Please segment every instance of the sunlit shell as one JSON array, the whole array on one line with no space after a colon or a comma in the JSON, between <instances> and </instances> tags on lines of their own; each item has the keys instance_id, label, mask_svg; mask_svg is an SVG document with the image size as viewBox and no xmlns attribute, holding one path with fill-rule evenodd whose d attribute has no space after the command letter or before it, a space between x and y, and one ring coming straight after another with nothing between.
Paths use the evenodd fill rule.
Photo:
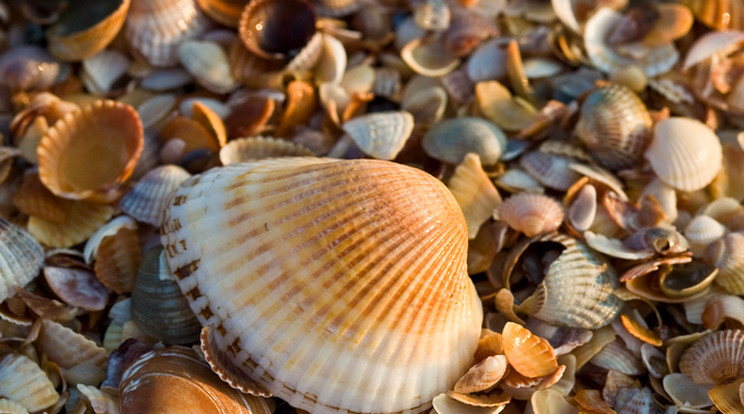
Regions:
<instances>
[{"instance_id":1,"label":"sunlit shell","mask_svg":"<svg viewBox=\"0 0 744 414\"><path fill-rule=\"evenodd\" d=\"M469 239L475 238L481 225L493 215L493 211L501 204L502 199L492 182L483 169L478 156L472 153L468 153L461 164L456 168L455 172L449 182L448 187L462 209L468 228Z\"/></svg>"},{"instance_id":2,"label":"sunlit shell","mask_svg":"<svg viewBox=\"0 0 744 414\"><path fill-rule=\"evenodd\" d=\"M250 396L232 389L220 380L198 356L193 350L182 347L171 347L146 353L129 366L123 374L119 389L119 409L122 413L163 414L175 414L183 411L184 407L188 407L189 412L197 414L268 414L272 412L265 399Z\"/></svg>"},{"instance_id":3,"label":"sunlit shell","mask_svg":"<svg viewBox=\"0 0 744 414\"><path fill-rule=\"evenodd\" d=\"M532 151L520 157L519 162L520 166L531 176L545 186L555 189L564 191L571 187L581 176L567 167L576 160L563 155L551 154L540 151Z\"/></svg>"},{"instance_id":4,"label":"sunlit shell","mask_svg":"<svg viewBox=\"0 0 744 414\"><path fill-rule=\"evenodd\" d=\"M70 73L69 65L58 63L45 49L35 46L26 45L8 49L0 57L0 83L13 92L19 91L44 90L61 81Z\"/></svg>"},{"instance_id":5,"label":"sunlit shell","mask_svg":"<svg viewBox=\"0 0 744 414\"><path fill-rule=\"evenodd\" d=\"M562 235L546 235L536 241L561 243L565 248L558 257L550 264L542 281L531 296L518 306L518 310L549 323L561 326L578 327L589 329L595 329L607 324L613 320L623 305L623 301L612 293L617 286L617 275L609 262L595 253L584 244L572 238Z\"/></svg>"},{"instance_id":6,"label":"sunlit shell","mask_svg":"<svg viewBox=\"0 0 744 414\"><path fill-rule=\"evenodd\" d=\"M0 394L7 398L18 402L31 412L37 412L54 405L60 398L54 386L45 373L34 361L23 355L15 353L8 353L0 361Z\"/></svg>"},{"instance_id":7,"label":"sunlit shell","mask_svg":"<svg viewBox=\"0 0 744 414\"><path fill-rule=\"evenodd\" d=\"M187 171L180 167L173 165L165 165L150 170L120 201L119 205L124 212L138 221L159 226L162 220L162 211L170 195L180 184L191 176Z\"/></svg>"},{"instance_id":8,"label":"sunlit shell","mask_svg":"<svg viewBox=\"0 0 744 414\"><path fill-rule=\"evenodd\" d=\"M455 384L453 388L455 392L466 394L485 390L496 384L502 378L506 372L508 365L506 357L502 355L490 356L470 368L467 373L462 376Z\"/></svg>"},{"instance_id":9,"label":"sunlit shell","mask_svg":"<svg viewBox=\"0 0 744 414\"><path fill-rule=\"evenodd\" d=\"M682 356L679 366L681 372L691 378L697 384L721 384L744 376L744 330L722 330L708 335L694 343Z\"/></svg>"},{"instance_id":10,"label":"sunlit shell","mask_svg":"<svg viewBox=\"0 0 744 414\"><path fill-rule=\"evenodd\" d=\"M438 160L452 164L460 164L468 152L476 153L484 166L491 166L498 162L501 155L506 148L506 135L498 127L483 119L471 117L460 117L443 121L427 132L422 142L422 146L428 155Z\"/></svg>"},{"instance_id":11,"label":"sunlit shell","mask_svg":"<svg viewBox=\"0 0 744 414\"><path fill-rule=\"evenodd\" d=\"M510 131L520 130L533 124L537 118L539 112L529 102L519 97L513 97L510 91L505 87L496 81L478 82L475 87L476 101L480 109L487 118L495 124L500 127Z\"/></svg>"},{"instance_id":12,"label":"sunlit shell","mask_svg":"<svg viewBox=\"0 0 744 414\"><path fill-rule=\"evenodd\" d=\"M384 112L373 113L354 118L344 123L343 128L355 142L359 148L367 154L378 159L393 160L402 149L412 132L414 125L414 119L410 113L402 111Z\"/></svg>"},{"instance_id":13,"label":"sunlit shell","mask_svg":"<svg viewBox=\"0 0 744 414\"><path fill-rule=\"evenodd\" d=\"M70 305L93 311L103 310L106 306L109 294L108 290L98 280L93 272L84 268L72 267L68 268L52 266L44 266L44 277L51 290L63 301Z\"/></svg>"},{"instance_id":14,"label":"sunlit shell","mask_svg":"<svg viewBox=\"0 0 744 414\"><path fill-rule=\"evenodd\" d=\"M662 346L662 340L657 333L650 329L635 308L634 310L629 313L621 315L621 321L623 326L630 334L644 342L650 344L657 346Z\"/></svg>"},{"instance_id":15,"label":"sunlit shell","mask_svg":"<svg viewBox=\"0 0 744 414\"><path fill-rule=\"evenodd\" d=\"M709 184L720 170L722 165L722 148L719 140L715 133L704 124L696 120L688 118L671 117L658 122L654 127L654 136L645 154L657 176L667 184L679 190L688 191L698 190Z\"/></svg>"},{"instance_id":16,"label":"sunlit shell","mask_svg":"<svg viewBox=\"0 0 744 414\"><path fill-rule=\"evenodd\" d=\"M116 81L120 79L126 72L129 62L129 58L121 52L114 50L105 50L83 60L81 76L83 82L91 93L99 94L109 93Z\"/></svg>"},{"instance_id":17,"label":"sunlit shell","mask_svg":"<svg viewBox=\"0 0 744 414\"><path fill-rule=\"evenodd\" d=\"M197 0L199 7L210 17L219 23L233 28L237 27L243 9L250 0Z\"/></svg>"},{"instance_id":18,"label":"sunlit shell","mask_svg":"<svg viewBox=\"0 0 744 414\"><path fill-rule=\"evenodd\" d=\"M506 222L511 227L523 233L529 237L535 236L539 234L552 232L558 229L563 221L564 215L563 207L555 200L550 197L539 194L519 193L508 198L498 207L498 217Z\"/></svg>"},{"instance_id":19,"label":"sunlit shell","mask_svg":"<svg viewBox=\"0 0 744 414\"><path fill-rule=\"evenodd\" d=\"M99 227L94 234L89 237L83 250L83 258L87 264L91 264L95 259L99 247L103 239L109 236L116 234L120 229L125 228L136 231L137 227L136 223L132 218L125 215L121 215Z\"/></svg>"},{"instance_id":20,"label":"sunlit shell","mask_svg":"<svg viewBox=\"0 0 744 414\"><path fill-rule=\"evenodd\" d=\"M643 102L634 92L620 85L612 85L607 87L600 88L588 96L581 106L581 113L575 132L585 145L592 156L599 164L613 170L627 168L638 162L650 139L652 120Z\"/></svg>"},{"instance_id":21,"label":"sunlit shell","mask_svg":"<svg viewBox=\"0 0 744 414\"><path fill-rule=\"evenodd\" d=\"M699 215L692 219L685 229L684 234L685 238L690 242L692 251L696 253L700 252L711 243L721 238L728 230L720 223L710 216L704 215Z\"/></svg>"},{"instance_id":22,"label":"sunlit shell","mask_svg":"<svg viewBox=\"0 0 744 414\"><path fill-rule=\"evenodd\" d=\"M432 411L438 414L497 414L504 410L505 405L500 405L493 407L475 407L466 405L466 404L456 400L446 393L441 393L433 398L432 405L434 406Z\"/></svg>"},{"instance_id":23,"label":"sunlit shell","mask_svg":"<svg viewBox=\"0 0 744 414\"><path fill-rule=\"evenodd\" d=\"M186 181L174 197L162 228L168 261L199 320L206 327L201 341L209 362L225 378L247 390L265 390L308 411L417 412L428 409L432 397L450 387L468 368L480 333L482 314L480 302L466 272L467 228L454 198L439 181L416 169L378 160L339 161L309 158L282 158L215 169ZM199 220L191 220L192 213L209 205L210 213ZM358 372L377 372L381 381L371 381ZM267 194L262 197L244 198L241 194ZM402 332L393 326L412 326ZM325 389L316 399L317 386ZM424 275L440 272L436 279ZM277 277L286 280L280 283L271 282ZM384 354L386 363L375 359ZM257 287L268 283L270 290ZM254 324L260 318L267 323Z\"/></svg>"},{"instance_id":24,"label":"sunlit shell","mask_svg":"<svg viewBox=\"0 0 744 414\"><path fill-rule=\"evenodd\" d=\"M185 344L195 342L199 335L201 327L193 313L186 298L179 289L178 285L162 254L163 250L161 246L156 246L148 251L144 256L137 277L132 294L132 301L131 306L132 318L147 335L168 344Z\"/></svg>"},{"instance_id":25,"label":"sunlit shell","mask_svg":"<svg viewBox=\"0 0 744 414\"><path fill-rule=\"evenodd\" d=\"M730 383L717 385L709 391L708 395L715 404L716 407L724 414L736 414L744 411L744 399L742 396L744 388L744 378L739 378L739 379Z\"/></svg>"},{"instance_id":26,"label":"sunlit shell","mask_svg":"<svg viewBox=\"0 0 744 414\"><path fill-rule=\"evenodd\" d=\"M309 156L313 153L305 148L294 144L286 140L260 136L254 137L238 138L228 142L220 151L220 159L223 165L257 160L267 158L294 156Z\"/></svg>"},{"instance_id":27,"label":"sunlit shell","mask_svg":"<svg viewBox=\"0 0 744 414\"><path fill-rule=\"evenodd\" d=\"M239 24L239 30L241 41L250 51L263 58L288 61L297 55L308 43L315 33L315 17L314 12L310 4L303 0L274 1L268 0L254 0L243 10ZM286 36L285 31L288 27L292 28L293 36Z\"/></svg>"},{"instance_id":28,"label":"sunlit shell","mask_svg":"<svg viewBox=\"0 0 744 414\"><path fill-rule=\"evenodd\" d=\"M332 36L327 34L323 34L322 52L316 68L316 74L315 79L317 83L329 82L334 83L339 83L342 79L346 70L347 62L347 54L343 44L339 40Z\"/></svg>"},{"instance_id":29,"label":"sunlit shell","mask_svg":"<svg viewBox=\"0 0 744 414\"><path fill-rule=\"evenodd\" d=\"M712 243L708 249L708 262L715 265L719 270L719 274L716 279L716 283L722 286L731 293L738 294L744 294L744 248L744 234L737 232L727 234L722 238Z\"/></svg>"},{"instance_id":30,"label":"sunlit shell","mask_svg":"<svg viewBox=\"0 0 744 414\"><path fill-rule=\"evenodd\" d=\"M441 39L437 38L433 38L433 40L425 40L422 38L416 38L404 46L401 51L401 57L412 70L421 75L434 77L446 75L450 73L460 65L460 58L455 54L447 51L442 44Z\"/></svg>"},{"instance_id":31,"label":"sunlit shell","mask_svg":"<svg viewBox=\"0 0 744 414\"><path fill-rule=\"evenodd\" d=\"M97 384L105 378L108 356L105 350L94 342L80 334L56 322L44 318L41 332L35 343L39 350L61 367L63 375L68 382L74 384L82 383L90 385Z\"/></svg>"},{"instance_id":32,"label":"sunlit shell","mask_svg":"<svg viewBox=\"0 0 744 414\"><path fill-rule=\"evenodd\" d=\"M4 399L0 399L0 411L5 412L9 414L29 414L28 410L22 405L12 400L7 399L3 398Z\"/></svg>"},{"instance_id":33,"label":"sunlit shell","mask_svg":"<svg viewBox=\"0 0 744 414\"><path fill-rule=\"evenodd\" d=\"M37 150L39 161L39 175L45 186L58 196L73 199L93 199L107 201L116 196L118 188L131 174L142 151L144 142L143 130L138 114L131 106L104 99L87 106L78 112L65 114L43 137Z\"/></svg>"},{"instance_id":34,"label":"sunlit shell","mask_svg":"<svg viewBox=\"0 0 744 414\"><path fill-rule=\"evenodd\" d=\"M28 233L22 228L0 217L0 264L0 278L2 282L0 289L0 300L4 300L14 294L14 287L22 287L35 278L41 269L44 259L44 251L41 245Z\"/></svg>"},{"instance_id":35,"label":"sunlit shell","mask_svg":"<svg viewBox=\"0 0 744 414\"><path fill-rule=\"evenodd\" d=\"M208 30L210 23L208 19L195 4L195 0L132 0L132 4L126 21L125 36L133 54L153 66L169 66L178 63L178 46L184 41L198 37Z\"/></svg>"},{"instance_id":36,"label":"sunlit shell","mask_svg":"<svg viewBox=\"0 0 744 414\"><path fill-rule=\"evenodd\" d=\"M185 144L184 153L205 149L218 152L219 148L216 138L211 134L207 128L197 121L192 119L181 116L176 116L164 124L160 132L160 137L163 142L167 142L174 139L181 139Z\"/></svg>"},{"instance_id":37,"label":"sunlit shell","mask_svg":"<svg viewBox=\"0 0 744 414\"><path fill-rule=\"evenodd\" d=\"M579 411L566 400L566 398L556 391L551 389L545 389L534 392L530 398L530 407L535 414L575 414Z\"/></svg>"},{"instance_id":38,"label":"sunlit shell","mask_svg":"<svg viewBox=\"0 0 744 414\"><path fill-rule=\"evenodd\" d=\"M86 240L102 225L110 219L114 210L108 206L79 201L71 201L64 221L59 223L52 222L32 216L29 219L27 227L29 233L42 244L52 247L63 248L73 246Z\"/></svg>"},{"instance_id":39,"label":"sunlit shell","mask_svg":"<svg viewBox=\"0 0 744 414\"><path fill-rule=\"evenodd\" d=\"M277 137L288 137L292 135L293 130L307 122L317 109L317 95L314 87L310 83L302 81L291 81L287 87L287 100L283 114L274 135Z\"/></svg>"},{"instance_id":40,"label":"sunlit shell","mask_svg":"<svg viewBox=\"0 0 744 414\"><path fill-rule=\"evenodd\" d=\"M628 54L622 54L617 50L618 46L609 45L608 39L611 32L623 19L623 15L606 7L602 7L587 21L584 31L584 44L588 55L593 65L604 72L609 73L624 66L637 65L650 77L665 73L679 60L679 54L673 43L669 43L653 47L641 45L637 45L641 56L637 58Z\"/></svg>"},{"instance_id":41,"label":"sunlit shell","mask_svg":"<svg viewBox=\"0 0 744 414\"><path fill-rule=\"evenodd\" d=\"M553 373L559 368L552 348L548 342L544 339L532 334L530 331L518 324L507 322L502 332L502 337L505 354L510 366L523 375L529 378L533 378L545 376Z\"/></svg>"},{"instance_id":42,"label":"sunlit shell","mask_svg":"<svg viewBox=\"0 0 744 414\"><path fill-rule=\"evenodd\" d=\"M96 7L67 7L55 24L47 29L45 33L49 43L49 51L61 60L77 61L94 55L104 49L116 36L123 25L130 6L130 0L109 0L96 3Z\"/></svg>"}]
</instances>

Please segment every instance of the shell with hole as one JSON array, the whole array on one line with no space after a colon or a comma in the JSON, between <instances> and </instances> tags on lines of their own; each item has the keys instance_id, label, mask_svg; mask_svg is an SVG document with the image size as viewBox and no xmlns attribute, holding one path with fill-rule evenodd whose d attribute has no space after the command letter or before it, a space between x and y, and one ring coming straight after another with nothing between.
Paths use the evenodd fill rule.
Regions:
<instances>
[{"instance_id":1,"label":"shell with hole","mask_svg":"<svg viewBox=\"0 0 744 414\"><path fill-rule=\"evenodd\" d=\"M171 268L203 327L202 348L213 369L234 386L257 395L276 395L294 406L312 412L422 412L429 409L432 397L450 388L468 368L481 331L482 306L466 270L468 228L454 198L440 181L417 169L379 160L333 160L307 157L266 160L214 169L186 181L173 197L164 217L162 239Z\"/></svg>"}]
</instances>

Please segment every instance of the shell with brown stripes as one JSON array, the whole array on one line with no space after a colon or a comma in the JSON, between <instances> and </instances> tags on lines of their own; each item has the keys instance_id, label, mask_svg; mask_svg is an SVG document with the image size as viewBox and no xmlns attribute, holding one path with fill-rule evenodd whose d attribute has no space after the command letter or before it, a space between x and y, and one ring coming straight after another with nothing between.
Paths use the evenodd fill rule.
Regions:
<instances>
[{"instance_id":1,"label":"shell with brown stripes","mask_svg":"<svg viewBox=\"0 0 744 414\"><path fill-rule=\"evenodd\" d=\"M417 169L379 160L337 160L310 158L285 158L216 168L186 181L173 197L164 214L162 239L180 286L203 326L210 326L201 339L212 338L214 344L202 344L204 350L219 349L223 356L207 356L214 369L229 382L241 382L233 374L244 375L255 383L256 393L267 390L296 407L312 412L411 413L427 410L434 396L449 389L470 364L482 323L482 307L466 271L467 227L456 201L441 182Z\"/></svg>"}]
</instances>

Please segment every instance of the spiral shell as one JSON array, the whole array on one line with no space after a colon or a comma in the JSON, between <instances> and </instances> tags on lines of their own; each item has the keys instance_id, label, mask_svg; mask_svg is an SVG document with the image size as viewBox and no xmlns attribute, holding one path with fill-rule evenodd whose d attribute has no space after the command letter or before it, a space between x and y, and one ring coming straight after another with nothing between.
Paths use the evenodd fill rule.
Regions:
<instances>
[{"instance_id":1,"label":"spiral shell","mask_svg":"<svg viewBox=\"0 0 744 414\"><path fill-rule=\"evenodd\" d=\"M168 261L200 322L207 327L202 335L202 346L211 365L225 378L247 390L266 395L266 390L307 411L416 412L427 410L433 397L449 388L468 368L479 337L482 315L481 304L466 272L467 228L455 200L441 182L416 169L379 160L339 160L307 158L281 158L214 169L186 181L174 196L162 227ZM202 217L205 207L208 213L199 220L189 219L197 210ZM374 372L374 381L359 372Z\"/></svg>"}]
</instances>

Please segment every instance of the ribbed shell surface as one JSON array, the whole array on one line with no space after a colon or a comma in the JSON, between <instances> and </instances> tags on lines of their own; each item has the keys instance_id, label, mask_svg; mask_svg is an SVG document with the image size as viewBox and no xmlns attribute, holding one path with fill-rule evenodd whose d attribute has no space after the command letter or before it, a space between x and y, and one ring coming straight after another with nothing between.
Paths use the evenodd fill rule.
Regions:
<instances>
[{"instance_id":1,"label":"ribbed shell surface","mask_svg":"<svg viewBox=\"0 0 744 414\"><path fill-rule=\"evenodd\" d=\"M29 233L22 228L0 217L0 302L13 295L15 287L22 287L34 279L41 269L44 259L44 249Z\"/></svg>"},{"instance_id":2,"label":"ribbed shell surface","mask_svg":"<svg viewBox=\"0 0 744 414\"><path fill-rule=\"evenodd\" d=\"M449 389L470 364L479 336L482 317L481 304L466 273L467 227L456 202L442 183L419 170L383 161L369 160L340 161L310 158L286 158L226 166L187 180L175 194L164 216L162 240L180 285L202 325L213 325L218 346L251 378L294 406L315 413L354 412L374 413L427 411L434 396Z\"/></svg>"}]
</instances>

